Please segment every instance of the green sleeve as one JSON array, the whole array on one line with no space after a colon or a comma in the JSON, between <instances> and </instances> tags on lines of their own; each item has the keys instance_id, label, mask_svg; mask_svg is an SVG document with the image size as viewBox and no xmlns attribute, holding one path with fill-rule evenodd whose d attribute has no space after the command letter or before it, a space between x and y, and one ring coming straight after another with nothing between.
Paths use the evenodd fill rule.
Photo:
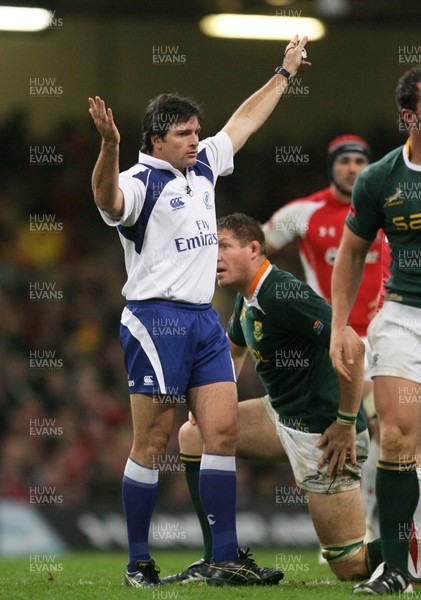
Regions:
<instances>
[{"instance_id":1,"label":"green sleeve","mask_svg":"<svg viewBox=\"0 0 421 600\"><path fill-rule=\"evenodd\" d=\"M230 340L236 345L245 347L247 345L244 337L241 325L240 317L243 304L243 300L242 296L238 293L234 306L234 311L228 323L227 329L227 333Z\"/></svg>"},{"instance_id":2,"label":"green sleeve","mask_svg":"<svg viewBox=\"0 0 421 600\"><path fill-rule=\"evenodd\" d=\"M378 231L383 225L383 214L379 207L378 196L382 178L382 174L379 169L372 171L369 167L358 176L353 188L352 197L352 203L346 219L346 224L353 233L366 240L374 240Z\"/></svg>"}]
</instances>

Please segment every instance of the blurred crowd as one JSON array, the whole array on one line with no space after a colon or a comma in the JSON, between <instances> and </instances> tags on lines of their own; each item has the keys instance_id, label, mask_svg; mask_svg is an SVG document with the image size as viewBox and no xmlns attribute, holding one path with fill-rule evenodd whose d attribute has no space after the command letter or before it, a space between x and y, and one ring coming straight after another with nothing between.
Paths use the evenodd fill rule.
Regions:
<instances>
[{"instance_id":1,"label":"blurred crowd","mask_svg":"<svg viewBox=\"0 0 421 600\"><path fill-rule=\"evenodd\" d=\"M1 165L3 186L0 195L1 266L0 311L0 360L1 496L30 500L31 489L54 489L67 505L84 502L98 484L114 486L121 473L121 462L130 443L129 419L124 370L118 340L118 316L123 303L119 291L124 276L116 239L113 245L90 197L90 172L95 157L91 131L64 124L53 144L30 140L21 115L15 114L0 133ZM40 157L50 156L45 164L32 164L30 150L35 147ZM60 164L53 162L59 156Z\"/></svg>"}]
</instances>

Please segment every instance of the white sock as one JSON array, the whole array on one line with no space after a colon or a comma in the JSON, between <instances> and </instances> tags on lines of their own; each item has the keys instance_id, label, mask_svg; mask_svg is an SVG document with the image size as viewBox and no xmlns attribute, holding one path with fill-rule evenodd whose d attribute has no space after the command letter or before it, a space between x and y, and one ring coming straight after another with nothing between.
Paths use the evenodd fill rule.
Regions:
<instances>
[{"instance_id":1,"label":"white sock","mask_svg":"<svg viewBox=\"0 0 421 600\"><path fill-rule=\"evenodd\" d=\"M362 468L362 478L361 489L363 501L366 513L366 522L368 529L372 530L368 532L374 540L377 536L377 523L374 523L374 513L377 503L375 488L377 468L377 462L379 458L380 447L377 441L371 438L368 457ZM372 541L371 539L365 541Z\"/></svg>"}]
</instances>

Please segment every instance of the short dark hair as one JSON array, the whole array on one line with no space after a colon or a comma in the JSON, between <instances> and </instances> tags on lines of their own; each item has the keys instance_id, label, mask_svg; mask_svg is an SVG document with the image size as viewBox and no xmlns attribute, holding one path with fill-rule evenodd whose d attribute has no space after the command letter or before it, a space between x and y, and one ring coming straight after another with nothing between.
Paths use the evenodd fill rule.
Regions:
<instances>
[{"instance_id":1,"label":"short dark hair","mask_svg":"<svg viewBox=\"0 0 421 600\"><path fill-rule=\"evenodd\" d=\"M419 91L417 85L421 80L421 66L417 66L409 70L402 75L399 80L398 83L395 96L399 111L405 108L415 111L418 100L418 95Z\"/></svg>"},{"instance_id":2,"label":"short dark hair","mask_svg":"<svg viewBox=\"0 0 421 600\"><path fill-rule=\"evenodd\" d=\"M170 127L174 124L187 122L191 117L196 116L200 125L202 118L202 112L199 106L194 100L176 95L172 93L164 93L150 100L145 110L143 121L141 147L141 151L148 154L152 154L153 148L151 137L157 135L162 138L164 138Z\"/></svg>"},{"instance_id":3,"label":"short dark hair","mask_svg":"<svg viewBox=\"0 0 421 600\"><path fill-rule=\"evenodd\" d=\"M260 223L253 218L242 213L237 212L224 217L220 217L217 221L217 225L218 231L225 230L230 231L239 242L242 247L253 241L258 241L261 247L261 253L266 256L266 247L264 234Z\"/></svg>"}]
</instances>

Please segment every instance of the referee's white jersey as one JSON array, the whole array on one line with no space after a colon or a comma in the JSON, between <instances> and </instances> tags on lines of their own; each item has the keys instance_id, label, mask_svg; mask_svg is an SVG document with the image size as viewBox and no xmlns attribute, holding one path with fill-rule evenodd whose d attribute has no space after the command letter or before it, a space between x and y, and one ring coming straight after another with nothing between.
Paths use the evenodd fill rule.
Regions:
<instances>
[{"instance_id":1,"label":"referee's white jersey","mask_svg":"<svg viewBox=\"0 0 421 600\"><path fill-rule=\"evenodd\" d=\"M127 280L121 293L129 300L143 300L155 298L201 304L211 302L214 291L218 248L214 189L218 175L229 175L233 169L233 150L230 138L225 132L220 132L215 136L199 142L197 164L193 167L189 167L185 175L169 163L139 152L139 163L119 175L119 186L124 195L124 213L119 220L113 220L105 211L100 210L103 219L108 225L117 227L124 250Z\"/></svg>"}]
</instances>

